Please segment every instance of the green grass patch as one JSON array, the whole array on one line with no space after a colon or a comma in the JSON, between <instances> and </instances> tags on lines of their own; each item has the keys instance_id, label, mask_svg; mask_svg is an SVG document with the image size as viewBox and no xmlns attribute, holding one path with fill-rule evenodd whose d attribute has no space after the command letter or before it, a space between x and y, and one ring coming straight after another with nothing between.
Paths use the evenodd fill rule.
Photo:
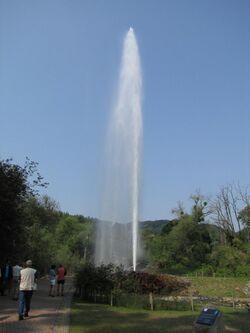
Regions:
<instances>
[{"instance_id":1,"label":"green grass patch","mask_svg":"<svg viewBox=\"0 0 250 333\"><path fill-rule=\"evenodd\" d=\"M164 333L168 332L183 333L192 333L193 323L201 310L194 312L188 311L152 311L133 309L121 307L112 307L105 305L86 303L75 300L72 305L70 333L153 333ZM240 333L250 333L250 314L245 311L240 311L234 312L228 309L222 309L224 315L226 327L229 332Z\"/></svg>"},{"instance_id":2,"label":"green grass patch","mask_svg":"<svg viewBox=\"0 0 250 333\"><path fill-rule=\"evenodd\" d=\"M193 288L199 293L199 295L211 297L228 297L249 298L243 291L244 287L249 283L249 278L235 278L229 277L231 278L207 277L188 277L188 279L191 283Z\"/></svg>"}]
</instances>

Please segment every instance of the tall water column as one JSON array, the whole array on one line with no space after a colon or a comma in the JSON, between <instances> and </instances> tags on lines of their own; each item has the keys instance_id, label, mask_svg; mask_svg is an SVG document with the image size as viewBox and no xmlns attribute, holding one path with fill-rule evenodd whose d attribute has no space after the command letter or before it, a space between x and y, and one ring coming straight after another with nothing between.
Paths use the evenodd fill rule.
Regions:
<instances>
[{"instance_id":1,"label":"tall water column","mask_svg":"<svg viewBox=\"0 0 250 333\"><path fill-rule=\"evenodd\" d=\"M104 176L102 206L97 230L95 260L97 265L102 263L106 264L110 263L121 264L126 268L132 267L136 271L138 252L140 249L138 231L139 209L140 179L141 154L142 144L142 116L141 105L142 83L140 60L138 46L134 32L131 27L124 38L122 59L119 78L118 88L115 106L112 110L108 128L107 141L105 151Z\"/></svg>"}]
</instances>

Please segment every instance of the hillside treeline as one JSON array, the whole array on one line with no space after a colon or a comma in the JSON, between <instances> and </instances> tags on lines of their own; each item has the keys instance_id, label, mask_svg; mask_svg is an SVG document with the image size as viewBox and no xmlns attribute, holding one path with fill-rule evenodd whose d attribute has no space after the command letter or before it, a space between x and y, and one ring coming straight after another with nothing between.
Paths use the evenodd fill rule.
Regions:
<instances>
[{"instance_id":1,"label":"hillside treeline","mask_svg":"<svg viewBox=\"0 0 250 333\"><path fill-rule=\"evenodd\" d=\"M140 223L141 236L143 247L143 255L138 266L144 270L158 273L162 272L174 274L200 273L206 275L221 275L250 276L250 197L248 193L248 189L233 185L229 185L222 188L215 198L209 200L198 194L191 196L192 204L191 211L187 212L181 203L173 212L176 218L171 221L156 221L149 223ZM51 264L63 264L69 269L74 270L80 263L93 262L96 220L93 218L61 212L58 204L54 199L39 194L40 189L45 189L48 185L38 171L38 164L27 159L23 167L15 164L10 160L0 160L0 266L9 260L20 264L30 258L41 272L45 272Z\"/></svg>"},{"instance_id":2,"label":"hillside treeline","mask_svg":"<svg viewBox=\"0 0 250 333\"><path fill-rule=\"evenodd\" d=\"M191 273L208 275L231 276L250 276L250 211L249 196L247 189L243 190L240 186L229 185L222 188L219 194L213 199L205 201L203 196L199 193L191 196L192 204L191 212L187 213L181 204L172 212L177 216L174 220L165 222L160 231L156 232L153 223L147 223L142 231L144 246L144 263L150 270L170 273L175 274L184 274Z\"/></svg>"},{"instance_id":3,"label":"hillside treeline","mask_svg":"<svg viewBox=\"0 0 250 333\"><path fill-rule=\"evenodd\" d=\"M38 171L38 164L27 159L23 167L13 164L11 160L0 161L0 267L8 260L12 263L17 263L21 264L28 259L32 259L35 265L42 273L47 271L51 264L63 264L69 269L73 269L77 265L93 253L93 231L94 221L92 218L65 213L61 212L56 201L45 195L40 197L39 190L48 186Z\"/></svg>"}]
</instances>

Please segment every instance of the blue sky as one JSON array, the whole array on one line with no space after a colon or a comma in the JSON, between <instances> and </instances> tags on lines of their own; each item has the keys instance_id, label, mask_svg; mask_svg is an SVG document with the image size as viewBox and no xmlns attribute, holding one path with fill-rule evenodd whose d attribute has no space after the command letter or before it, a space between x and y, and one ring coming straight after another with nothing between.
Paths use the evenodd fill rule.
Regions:
<instances>
[{"instance_id":1,"label":"blue sky","mask_svg":"<svg viewBox=\"0 0 250 333\"><path fill-rule=\"evenodd\" d=\"M50 184L46 192L59 203L63 211L97 217L98 211L103 148L108 116L113 103L120 63L124 35L131 25L134 29L139 43L143 74L143 117L144 121L143 178L141 189L141 219L171 218L171 210L180 201L189 206L188 197L198 189L206 195L215 195L221 186L234 182L239 182L244 185L249 184L250 168L250 2L246 0L188 0L42 0L0 0L0 159L13 157L14 162L22 164L26 156L39 163L40 172Z\"/></svg>"}]
</instances>

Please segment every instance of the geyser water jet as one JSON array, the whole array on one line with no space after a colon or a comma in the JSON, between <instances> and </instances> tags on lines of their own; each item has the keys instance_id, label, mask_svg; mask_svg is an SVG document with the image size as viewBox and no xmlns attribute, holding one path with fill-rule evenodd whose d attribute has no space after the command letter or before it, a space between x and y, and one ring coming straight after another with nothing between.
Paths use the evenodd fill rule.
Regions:
<instances>
[{"instance_id":1,"label":"geyser water jet","mask_svg":"<svg viewBox=\"0 0 250 333\"><path fill-rule=\"evenodd\" d=\"M138 254L140 250L138 232L139 208L140 177L142 139L142 115L141 106L142 84L140 59L138 47L133 28L131 26L124 39L122 59L120 71L117 95L115 106L112 111L109 123L105 156L105 173L104 178L102 206L100 216L101 222L99 222L97 229L95 259L97 265L102 263L106 264L110 263L121 264L126 268L132 267L136 270Z\"/></svg>"}]
</instances>

